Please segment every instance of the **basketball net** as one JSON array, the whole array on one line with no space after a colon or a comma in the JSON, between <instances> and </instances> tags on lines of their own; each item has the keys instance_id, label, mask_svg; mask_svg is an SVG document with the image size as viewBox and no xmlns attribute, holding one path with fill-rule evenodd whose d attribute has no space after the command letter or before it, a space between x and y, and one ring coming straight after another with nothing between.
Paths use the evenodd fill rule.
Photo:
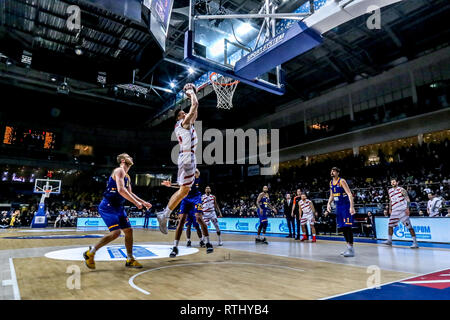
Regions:
<instances>
[{"instance_id":1,"label":"basketball net","mask_svg":"<svg viewBox=\"0 0 450 320\"><path fill-rule=\"evenodd\" d=\"M217 97L217 109L225 109L230 110L233 106L232 101L234 93L239 82L238 80L235 80L229 77L225 77L214 72L210 76L210 81L216 93Z\"/></svg>"}]
</instances>

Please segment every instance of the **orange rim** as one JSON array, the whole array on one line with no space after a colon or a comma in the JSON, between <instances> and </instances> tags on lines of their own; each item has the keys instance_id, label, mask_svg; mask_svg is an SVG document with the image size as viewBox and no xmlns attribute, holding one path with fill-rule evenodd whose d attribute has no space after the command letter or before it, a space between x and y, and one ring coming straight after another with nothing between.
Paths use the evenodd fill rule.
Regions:
<instances>
[{"instance_id":1,"label":"orange rim","mask_svg":"<svg viewBox=\"0 0 450 320\"><path fill-rule=\"evenodd\" d=\"M214 72L212 73L211 74L209 78L212 84L213 83L217 85L226 86L231 86L236 84L239 83L239 80L236 80L230 83L225 83L227 84L220 83L216 81L212 80L213 75L217 75L218 74Z\"/></svg>"}]
</instances>

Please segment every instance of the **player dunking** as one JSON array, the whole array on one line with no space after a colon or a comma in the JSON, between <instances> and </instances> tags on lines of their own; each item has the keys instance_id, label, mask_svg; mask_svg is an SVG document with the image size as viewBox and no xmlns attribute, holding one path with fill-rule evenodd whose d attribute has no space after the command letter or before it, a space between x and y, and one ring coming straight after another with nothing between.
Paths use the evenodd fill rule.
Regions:
<instances>
[{"instance_id":1,"label":"player dunking","mask_svg":"<svg viewBox=\"0 0 450 320\"><path fill-rule=\"evenodd\" d=\"M398 186L397 178L391 178L391 184L392 188L389 189L388 192L390 200L389 203L389 211L390 215L388 225L388 240L384 244L391 246L392 242L393 230L397 226L401 221L405 227L409 229L413 242L410 248L414 249L419 248L417 241L415 232L410 220L409 215L410 214L409 210L410 200L408 195L405 189Z\"/></svg>"},{"instance_id":2,"label":"player dunking","mask_svg":"<svg viewBox=\"0 0 450 320\"><path fill-rule=\"evenodd\" d=\"M332 179L330 182L330 195L327 206L327 211L331 213L331 202L334 200L336 208L336 220L338 227L343 231L344 237L347 243L347 250L341 253L344 257L354 257L353 238L353 232L352 228L353 224L353 216L355 213L353 197L349 187L345 180L339 177L340 169L334 166L331 170L331 175Z\"/></svg>"},{"instance_id":3,"label":"player dunking","mask_svg":"<svg viewBox=\"0 0 450 320\"><path fill-rule=\"evenodd\" d=\"M259 224L257 236L255 240L256 243L261 243L268 244L267 239L266 241L265 235L268 223L267 212L269 208L273 210L276 214L277 210L270 204L270 200L268 192L268 187L264 185L263 190L259 195L256 202L258 208L257 211L259 218ZM261 238L261 231L263 232L263 236Z\"/></svg>"},{"instance_id":4,"label":"player dunking","mask_svg":"<svg viewBox=\"0 0 450 320\"><path fill-rule=\"evenodd\" d=\"M99 242L88 250L83 254L87 268L95 269L95 260L94 262L95 253L102 247L116 239L120 234L122 229L125 235L125 245L127 252L127 260L125 266L135 268L142 268L142 265L134 259L132 252L133 246L133 232L124 208L124 204L126 200L131 201L139 210L144 206L147 210L151 208L151 204L139 198L132 192L130 178L128 171L133 164L133 160L129 155L124 153L117 156L117 160L119 167L114 170L108 180L106 190L104 193L104 197L98 208L99 213L103 219L108 228L110 233L102 238Z\"/></svg>"},{"instance_id":5,"label":"player dunking","mask_svg":"<svg viewBox=\"0 0 450 320\"><path fill-rule=\"evenodd\" d=\"M191 106L189 111L187 114L182 110L179 111L177 115L177 121L175 127L175 133L180 146L178 161L178 175L177 182L180 189L172 195L166 208L161 212L157 213L157 218L159 225L160 231L165 234L168 234L167 225L167 221L170 214L188 194L195 180L196 160L195 153L198 141L197 134L194 125L198 115L198 100L196 94L196 88L193 84L189 83L183 87L184 92L191 101Z\"/></svg>"},{"instance_id":6,"label":"player dunking","mask_svg":"<svg viewBox=\"0 0 450 320\"><path fill-rule=\"evenodd\" d=\"M313 204L307 197L305 193L301 193L301 199L299 203L299 208L300 206L299 212L300 220L302 228L303 236L301 240L302 241L308 240L306 224L310 225L312 236L312 242L316 242L316 231L314 226L315 222L315 216L316 212L315 208Z\"/></svg>"},{"instance_id":7,"label":"player dunking","mask_svg":"<svg viewBox=\"0 0 450 320\"><path fill-rule=\"evenodd\" d=\"M203 219L207 225L211 220L216 230L218 236L219 246L223 246L223 242L221 240L221 232L219 226L218 219L216 213L216 209L219 214L219 217L223 217L219 207L215 196L211 194L211 189L208 185L205 189L205 193L202 197Z\"/></svg>"},{"instance_id":8,"label":"player dunking","mask_svg":"<svg viewBox=\"0 0 450 320\"><path fill-rule=\"evenodd\" d=\"M199 179L200 173L198 169L196 169L194 182L187 196L182 199L180 206L179 222L175 234L174 247L172 248L172 252L170 253L170 257L175 257L179 254L178 248L179 240L180 240L184 225L187 219L190 220L196 219L197 223L201 226L202 232L206 241L206 253L213 253L213 247L209 239L209 235L207 227L202 217L202 206L201 193L199 189ZM162 184L168 187L172 187L177 188L181 186L176 185L172 185L170 181L164 181Z\"/></svg>"}]
</instances>

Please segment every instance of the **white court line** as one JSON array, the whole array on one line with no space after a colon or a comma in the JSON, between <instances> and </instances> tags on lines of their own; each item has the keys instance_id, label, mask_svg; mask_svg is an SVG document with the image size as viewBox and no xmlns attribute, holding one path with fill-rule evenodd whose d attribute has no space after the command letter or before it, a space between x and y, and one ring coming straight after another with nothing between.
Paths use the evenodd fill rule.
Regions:
<instances>
[{"instance_id":1,"label":"white court line","mask_svg":"<svg viewBox=\"0 0 450 320\"><path fill-rule=\"evenodd\" d=\"M380 287L395 283L409 283L404 281L418 277L424 276L430 274L439 272L449 269L447 268L444 269L441 269L436 271L430 272L425 273L421 275L417 275L402 279L389 282L385 283L380 285ZM324 298L318 299L321 300L325 300L334 298L350 294L367 290L370 290L374 288L362 288L364 289L360 289L344 293L326 297Z\"/></svg>"},{"instance_id":2,"label":"white court line","mask_svg":"<svg viewBox=\"0 0 450 320\"><path fill-rule=\"evenodd\" d=\"M19 289L16 276L13 260L12 258L9 258L9 260L11 279L9 280L3 280L2 283L3 286L12 286L13 288L14 301L15 300L21 300Z\"/></svg>"},{"instance_id":3,"label":"white court line","mask_svg":"<svg viewBox=\"0 0 450 320\"><path fill-rule=\"evenodd\" d=\"M169 268L188 266L199 265L225 264L246 265L251 265L271 267L275 267L279 268L288 269L300 272L304 272L305 270L280 265L260 264L255 263L233 262L202 262L200 263L196 263L182 264L159 267L140 272L136 274L129 279L129 283L131 287L147 295L150 295L151 293L141 288L134 284L134 279L139 276L145 273L164 269Z\"/></svg>"},{"instance_id":4,"label":"white court line","mask_svg":"<svg viewBox=\"0 0 450 320\"><path fill-rule=\"evenodd\" d=\"M426 280L422 281L404 281L401 283L410 284L421 284L438 283L450 283L450 280Z\"/></svg>"}]
</instances>

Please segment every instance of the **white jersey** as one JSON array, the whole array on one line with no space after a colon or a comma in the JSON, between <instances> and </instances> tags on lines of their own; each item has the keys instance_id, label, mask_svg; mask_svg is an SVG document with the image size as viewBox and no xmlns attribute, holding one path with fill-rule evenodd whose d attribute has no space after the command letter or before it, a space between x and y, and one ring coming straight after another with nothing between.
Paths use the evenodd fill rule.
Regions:
<instances>
[{"instance_id":1,"label":"white jersey","mask_svg":"<svg viewBox=\"0 0 450 320\"><path fill-rule=\"evenodd\" d=\"M403 194L404 189L400 187L396 187L388 190L388 192L391 204L392 211L402 211L407 209L407 201Z\"/></svg>"},{"instance_id":2,"label":"white jersey","mask_svg":"<svg viewBox=\"0 0 450 320\"><path fill-rule=\"evenodd\" d=\"M429 216L432 217L439 216L440 211L439 213L441 206L442 208L442 199L439 197L434 197L433 199L429 200L427 204L427 208L429 213Z\"/></svg>"},{"instance_id":3,"label":"white jersey","mask_svg":"<svg viewBox=\"0 0 450 320\"><path fill-rule=\"evenodd\" d=\"M215 196L211 194L207 195L208 194L203 194L201 200L202 198L202 205L203 215L215 215Z\"/></svg>"},{"instance_id":4,"label":"white jersey","mask_svg":"<svg viewBox=\"0 0 450 320\"><path fill-rule=\"evenodd\" d=\"M180 151L179 149L180 154L185 153L195 153L198 141L198 139L196 131L194 125L193 126L192 124L190 129L186 129L182 127L183 118L176 123L175 128L175 133L180 146Z\"/></svg>"},{"instance_id":5,"label":"white jersey","mask_svg":"<svg viewBox=\"0 0 450 320\"><path fill-rule=\"evenodd\" d=\"M307 199L307 200L304 201L302 200L299 201L299 205L302 211L303 215L309 215L313 214L312 205L311 201Z\"/></svg>"},{"instance_id":6,"label":"white jersey","mask_svg":"<svg viewBox=\"0 0 450 320\"><path fill-rule=\"evenodd\" d=\"M196 168L196 158L195 154L196 148L198 141L197 134L194 126L192 124L189 130L182 127L183 120L179 120L175 126L175 133L180 146L178 161L178 168L177 181L180 186L185 186L190 187L193 185L195 178L194 176Z\"/></svg>"}]
</instances>

